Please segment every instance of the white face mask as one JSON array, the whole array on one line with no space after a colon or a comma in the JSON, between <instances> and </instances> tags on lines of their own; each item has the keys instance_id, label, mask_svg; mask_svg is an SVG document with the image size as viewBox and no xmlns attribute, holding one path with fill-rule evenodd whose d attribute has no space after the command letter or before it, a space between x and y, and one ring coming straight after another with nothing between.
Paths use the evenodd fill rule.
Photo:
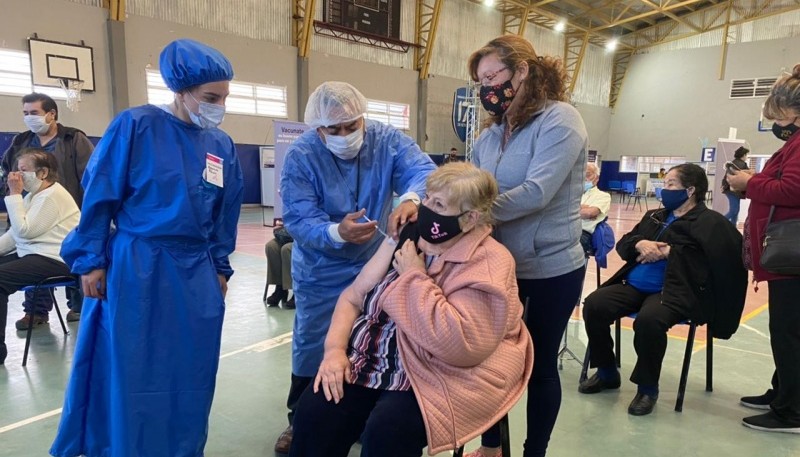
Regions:
<instances>
[{"instance_id":1,"label":"white face mask","mask_svg":"<svg viewBox=\"0 0 800 457\"><path fill-rule=\"evenodd\" d=\"M223 105L209 103L196 100L191 93L187 92L192 99L198 103L198 113L192 112L184 102L184 104L193 123L198 126L205 129L218 127L223 122L226 111L226 107Z\"/></svg>"},{"instance_id":2,"label":"white face mask","mask_svg":"<svg viewBox=\"0 0 800 457\"><path fill-rule=\"evenodd\" d=\"M23 188L26 192L31 193L35 193L42 187L43 181L36 176L36 172L23 172Z\"/></svg>"},{"instance_id":3,"label":"white face mask","mask_svg":"<svg viewBox=\"0 0 800 457\"><path fill-rule=\"evenodd\" d=\"M22 118L25 124L33 133L38 134L42 134L48 131L50 127L50 123L46 122L46 115L42 116L34 115L26 115Z\"/></svg>"},{"instance_id":4,"label":"white face mask","mask_svg":"<svg viewBox=\"0 0 800 457\"><path fill-rule=\"evenodd\" d=\"M363 144L364 138L364 132L360 127L359 129L345 136L330 135L326 134L325 136L327 148L336 156L344 160L349 160L355 158L358 154Z\"/></svg>"}]
</instances>

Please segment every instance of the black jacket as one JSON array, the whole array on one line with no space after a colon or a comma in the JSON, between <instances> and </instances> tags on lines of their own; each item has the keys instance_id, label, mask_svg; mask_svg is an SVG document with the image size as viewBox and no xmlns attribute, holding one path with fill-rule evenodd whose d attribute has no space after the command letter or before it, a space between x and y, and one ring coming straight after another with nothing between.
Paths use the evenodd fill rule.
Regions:
<instances>
[{"instance_id":1,"label":"black jacket","mask_svg":"<svg viewBox=\"0 0 800 457\"><path fill-rule=\"evenodd\" d=\"M90 156L93 152L94 146L81 130L57 124L56 146L53 153L60 166L58 171L59 177L58 181L72 196L80 209L83 197L83 189L81 185L81 180ZM3 156L1 165L3 170L4 179L0 186L0 190L6 195L7 186L5 178L10 171L15 171L17 167L17 158L21 150L29 147L35 135L32 131L25 131L15 136L10 147L6 151Z\"/></svg>"},{"instance_id":2,"label":"black jacket","mask_svg":"<svg viewBox=\"0 0 800 457\"><path fill-rule=\"evenodd\" d=\"M605 283L601 287L623 282L632 268L637 264L638 253L634 246L641 240L662 241L670 244L670 252L667 263L661 301L672 308L681 310L695 322L701 324L709 323L714 337L728 340L737 330L744 306L748 276L742 260L742 236L731 223L720 214L699 203L695 208L673 222L658 236L668 212L664 209L648 211L639 223L617 243L616 249L626 264Z\"/></svg>"}]
</instances>

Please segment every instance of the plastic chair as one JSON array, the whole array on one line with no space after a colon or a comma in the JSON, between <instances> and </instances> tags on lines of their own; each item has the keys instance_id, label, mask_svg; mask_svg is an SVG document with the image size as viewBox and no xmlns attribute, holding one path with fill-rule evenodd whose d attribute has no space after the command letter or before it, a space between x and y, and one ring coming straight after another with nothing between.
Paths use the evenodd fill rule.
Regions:
<instances>
[{"instance_id":1,"label":"plastic chair","mask_svg":"<svg viewBox=\"0 0 800 457\"><path fill-rule=\"evenodd\" d=\"M634 181L623 181L622 184L620 203L624 202L625 195L631 196L636 190L636 186L635 188L636 182Z\"/></svg>"},{"instance_id":2,"label":"plastic chair","mask_svg":"<svg viewBox=\"0 0 800 457\"><path fill-rule=\"evenodd\" d=\"M682 412L683 404L692 354L693 345L696 332L697 324L689 320L679 323L679 325L689 325L689 330L680 377L677 397L674 410L677 412ZM707 342L706 353L707 357L706 368L706 385L705 389L708 393L713 391L713 335L710 326L707 326ZM617 319L615 323L615 351L617 368L621 367L621 319ZM584 369L581 373L580 383L586 379L589 362L589 351L587 349L584 361ZM627 317L635 319L638 314L634 313Z\"/></svg>"},{"instance_id":3,"label":"plastic chair","mask_svg":"<svg viewBox=\"0 0 800 457\"><path fill-rule=\"evenodd\" d=\"M510 457L511 455L510 441L509 426L508 415L505 415L498 423L500 428L501 438L501 448L503 457ZM464 445L454 450L453 457L463 457Z\"/></svg>"},{"instance_id":4,"label":"plastic chair","mask_svg":"<svg viewBox=\"0 0 800 457\"><path fill-rule=\"evenodd\" d=\"M70 276L52 276L39 281L37 284L24 287L20 289L25 292L32 291L35 299L37 293L43 289L47 289L53 302L54 307L57 313L59 321L65 336L70 333L66 326L56 299L54 292L55 287L80 287L77 278ZM31 319L27 330L26 339L23 357L22 366L26 366L28 357L34 323L34 319Z\"/></svg>"}]
</instances>

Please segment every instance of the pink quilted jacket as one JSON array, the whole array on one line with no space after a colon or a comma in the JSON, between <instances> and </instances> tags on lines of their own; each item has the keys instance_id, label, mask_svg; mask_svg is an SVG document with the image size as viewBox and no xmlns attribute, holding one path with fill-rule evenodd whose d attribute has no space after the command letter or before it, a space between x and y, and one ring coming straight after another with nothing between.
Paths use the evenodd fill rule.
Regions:
<instances>
[{"instance_id":1,"label":"pink quilted jacket","mask_svg":"<svg viewBox=\"0 0 800 457\"><path fill-rule=\"evenodd\" d=\"M427 275L419 271L408 271L398 277L383 294L380 305L396 323L399 352L417 398L426 426L429 455L461 446L486 430L509 411L525 391L533 367L533 349L530 336L521 318L523 310L518 294L513 257L505 248L490 236L490 227L478 228L469 232L430 266Z\"/></svg>"}]
</instances>

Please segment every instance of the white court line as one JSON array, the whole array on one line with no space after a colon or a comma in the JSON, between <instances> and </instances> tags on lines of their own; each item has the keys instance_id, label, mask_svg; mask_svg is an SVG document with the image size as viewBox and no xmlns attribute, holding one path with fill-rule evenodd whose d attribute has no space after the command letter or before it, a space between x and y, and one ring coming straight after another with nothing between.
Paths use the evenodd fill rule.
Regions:
<instances>
[{"instance_id":1,"label":"white court line","mask_svg":"<svg viewBox=\"0 0 800 457\"><path fill-rule=\"evenodd\" d=\"M6 426L0 428L0 434L28 425L32 423L52 417L60 414L63 409L59 408L58 409L47 412Z\"/></svg>"},{"instance_id":2,"label":"white court line","mask_svg":"<svg viewBox=\"0 0 800 457\"><path fill-rule=\"evenodd\" d=\"M770 339L769 335L753 327L743 323L741 323L740 326L759 335L768 340Z\"/></svg>"},{"instance_id":3,"label":"white court line","mask_svg":"<svg viewBox=\"0 0 800 457\"><path fill-rule=\"evenodd\" d=\"M263 352L288 343L292 341L292 331L254 344L229 352L221 355L219 359L222 359L245 352ZM62 411L62 407L11 424L0 428L0 434L8 432L54 416L60 415Z\"/></svg>"},{"instance_id":4,"label":"white court line","mask_svg":"<svg viewBox=\"0 0 800 457\"><path fill-rule=\"evenodd\" d=\"M771 354L764 353L752 351L736 348L715 343L713 348L720 348L734 351L746 353L765 357L771 358L774 356Z\"/></svg>"}]
</instances>

